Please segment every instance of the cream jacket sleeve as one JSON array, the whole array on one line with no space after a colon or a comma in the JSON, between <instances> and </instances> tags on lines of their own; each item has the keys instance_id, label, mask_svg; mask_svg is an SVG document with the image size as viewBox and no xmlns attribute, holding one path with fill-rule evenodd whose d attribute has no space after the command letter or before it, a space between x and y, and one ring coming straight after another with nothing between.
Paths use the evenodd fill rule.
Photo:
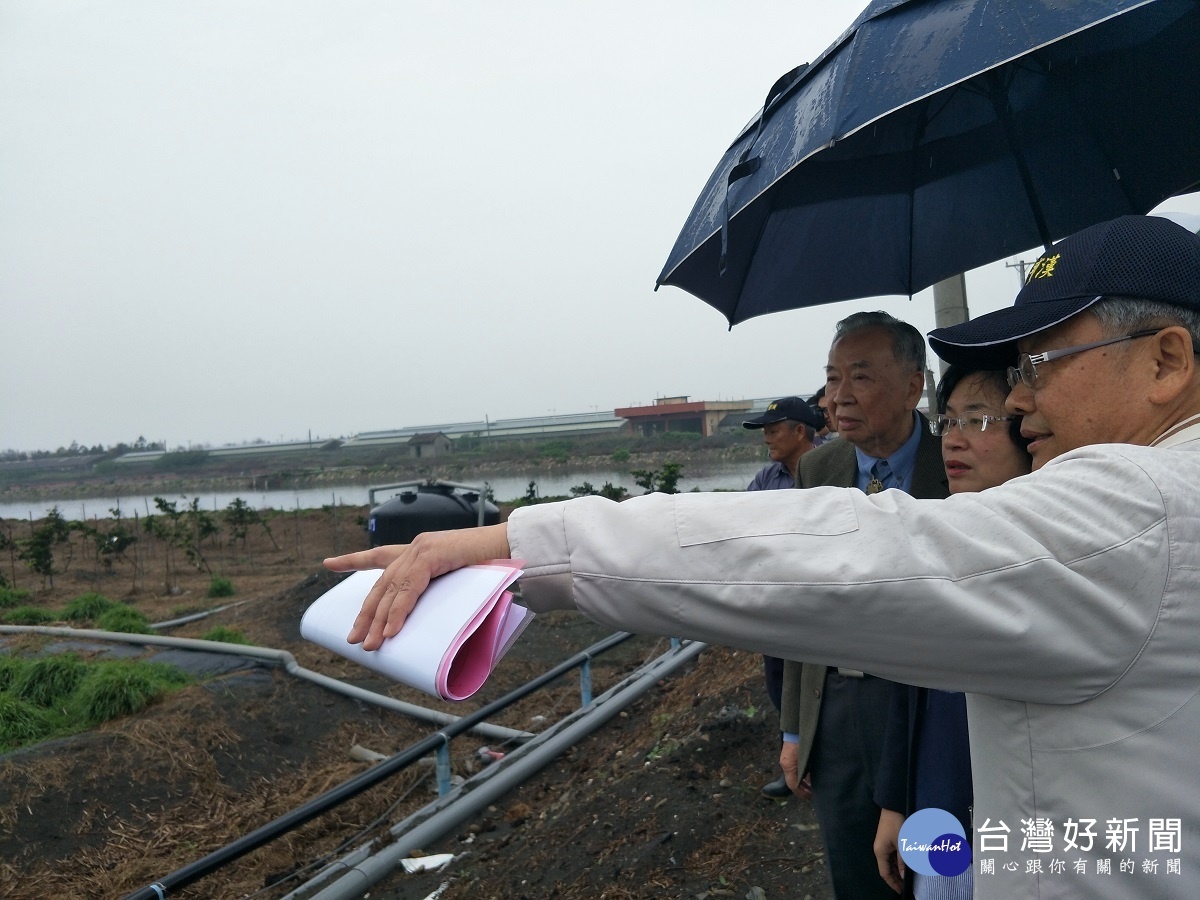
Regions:
<instances>
[{"instance_id":1,"label":"cream jacket sleeve","mask_svg":"<svg viewBox=\"0 0 1200 900\"><path fill-rule=\"evenodd\" d=\"M617 503L594 497L514 511L508 522L512 556L526 560L525 598L534 609L576 608L597 621L622 630L703 640L789 658L852 667L900 682L1043 703L1078 703L1105 691L1133 663L1160 621L1172 547L1162 492L1165 484L1200 484L1200 452L1104 444L1067 454L1035 473L984 492L922 502L895 490L871 496L841 487L755 493L650 495Z\"/></svg>"}]
</instances>

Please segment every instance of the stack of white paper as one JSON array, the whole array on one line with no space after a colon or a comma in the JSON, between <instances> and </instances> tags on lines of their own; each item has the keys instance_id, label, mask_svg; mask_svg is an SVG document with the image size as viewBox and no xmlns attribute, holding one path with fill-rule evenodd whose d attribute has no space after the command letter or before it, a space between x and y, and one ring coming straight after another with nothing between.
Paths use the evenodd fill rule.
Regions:
<instances>
[{"instance_id":1,"label":"stack of white paper","mask_svg":"<svg viewBox=\"0 0 1200 900\"><path fill-rule=\"evenodd\" d=\"M522 569L510 560L463 568L433 579L398 634L385 640L378 650L368 651L346 639L368 593L383 570L357 571L317 599L304 614L301 624L301 636L390 678L446 700L464 700L478 691L498 662L535 615L512 601L512 594L506 590L522 573Z\"/></svg>"}]
</instances>

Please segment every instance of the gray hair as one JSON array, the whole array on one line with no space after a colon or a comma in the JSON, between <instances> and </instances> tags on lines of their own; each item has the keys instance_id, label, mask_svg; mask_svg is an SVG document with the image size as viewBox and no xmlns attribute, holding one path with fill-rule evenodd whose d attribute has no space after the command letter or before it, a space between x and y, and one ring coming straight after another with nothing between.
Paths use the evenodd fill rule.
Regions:
<instances>
[{"instance_id":1,"label":"gray hair","mask_svg":"<svg viewBox=\"0 0 1200 900\"><path fill-rule=\"evenodd\" d=\"M1200 312L1162 301L1123 297L1105 297L1086 310L1096 318L1107 336L1116 336L1150 328L1180 325L1187 329L1191 337L1194 352L1200 352Z\"/></svg>"},{"instance_id":2,"label":"gray hair","mask_svg":"<svg viewBox=\"0 0 1200 900\"><path fill-rule=\"evenodd\" d=\"M810 425L795 419L785 419L784 421L792 425L803 429L805 434L810 441L814 439L817 431Z\"/></svg>"},{"instance_id":3,"label":"gray hair","mask_svg":"<svg viewBox=\"0 0 1200 900\"><path fill-rule=\"evenodd\" d=\"M889 334L894 358L900 363L910 365L914 369L924 374L926 367L926 346L924 337L915 327L882 311L855 313L838 322L835 328L833 345L849 335L865 330L875 328L883 329Z\"/></svg>"}]
</instances>

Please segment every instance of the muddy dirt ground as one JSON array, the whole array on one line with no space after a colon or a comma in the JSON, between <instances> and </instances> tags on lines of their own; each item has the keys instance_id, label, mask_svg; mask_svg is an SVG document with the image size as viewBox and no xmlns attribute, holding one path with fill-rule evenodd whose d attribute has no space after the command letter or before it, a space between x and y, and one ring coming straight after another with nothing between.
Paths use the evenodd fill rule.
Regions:
<instances>
[{"instance_id":1,"label":"muddy dirt ground","mask_svg":"<svg viewBox=\"0 0 1200 900\"><path fill-rule=\"evenodd\" d=\"M713 648L454 834L423 851L456 855L442 872L395 876L369 889L371 898L425 898L443 886L443 898L829 898L813 813L804 800L769 801L757 789L774 775L777 735L755 655ZM389 755L430 734L434 727L341 697L266 665L247 665L174 693L138 715L0 757L0 897L121 897L189 864L369 767L348 755L355 744ZM92 589L132 604L156 622L231 603L238 605L165 633L195 638L216 625L240 629L254 644L290 650L304 667L417 704L467 714L608 634L576 614L539 616L477 696L461 704L442 703L390 682L300 639L297 624L304 609L337 579L319 567L323 555L367 546L358 508L280 514L270 521L271 535L253 529L244 547L217 536L204 551L210 566L235 584L233 598L207 599L208 574L180 566L177 591L167 591L165 548L146 536L108 571L79 539L66 571L45 591L28 571L1 559L5 573L34 592L32 603L54 609ZM433 767L419 764L171 896L195 898L279 897L302 882L311 862L377 835L435 798ZM495 717L495 723L535 731L578 707L578 678L569 676ZM668 648L666 641L638 636L592 663L595 694ZM451 743L454 771L465 778L477 771L481 738L467 735ZM1 650L22 653L46 652L53 638L3 636ZM29 523L6 523L18 538Z\"/></svg>"}]
</instances>

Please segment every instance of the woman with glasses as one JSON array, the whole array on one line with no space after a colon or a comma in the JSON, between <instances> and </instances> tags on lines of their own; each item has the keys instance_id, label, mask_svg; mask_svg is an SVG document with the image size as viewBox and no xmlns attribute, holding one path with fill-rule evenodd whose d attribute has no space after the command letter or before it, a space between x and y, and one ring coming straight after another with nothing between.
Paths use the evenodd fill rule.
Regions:
<instances>
[{"instance_id":1,"label":"woman with glasses","mask_svg":"<svg viewBox=\"0 0 1200 900\"><path fill-rule=\"evenodd\" d=\"M897 891L920 900L968 900L972 894L972 868L955 877L929 876L914 872L907 888L897 847L899 829L906 815L932 806L950 812L959 820L969 841L972 830L972 788L965 697L961 693L897 686L887 725L884 756L877 781L876 801L882 810L875 848L881 876ZM999 370L975 370L951 365L937 388L938 415L931 420L931 431L941 437L942 454L951 493L978 492L1030 472L1032 461L1020 432L1020 419L1005 412L1009 373Z\"/></svg>"}]
</instances>

